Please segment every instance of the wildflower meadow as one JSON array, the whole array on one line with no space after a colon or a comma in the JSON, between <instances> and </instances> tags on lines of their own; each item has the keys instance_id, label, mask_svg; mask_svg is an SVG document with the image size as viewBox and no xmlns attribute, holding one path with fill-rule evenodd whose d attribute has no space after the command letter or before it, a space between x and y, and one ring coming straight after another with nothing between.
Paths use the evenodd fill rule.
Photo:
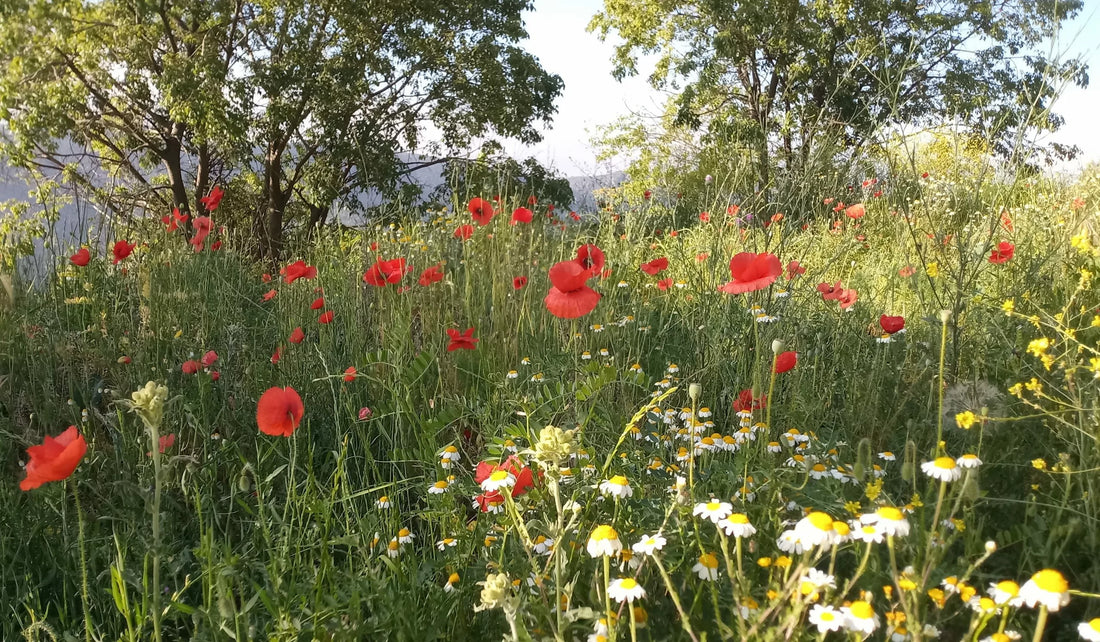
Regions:
<instances>
[{"instance_id":1,"label":"wildflower meadow","mask_svg":"<svg viewBox=\"0 0 1100 642\"><path fill-rule=\"evenodd\" d=\"M947 175L869 177L818 195L809 212L782 211L750 196L735 203L706 180L711 207L683 225L673 223L675 193L626 194L595 212L555 213L531 193L484 193L440 210L410 210L394 223L326 230L311 247L271 268L237 251L242 240L217 223L222 190L215 187L194 221L178 213L140 219L70 251L41 286L0 307L0 422L7 483L0 484L0 635L6 640L353 640L357 639L664 640L925 640L1100 639L1097 467L1100 312L1097 181L1016 180L988 193Z\"/></svg>"}]
</instances>

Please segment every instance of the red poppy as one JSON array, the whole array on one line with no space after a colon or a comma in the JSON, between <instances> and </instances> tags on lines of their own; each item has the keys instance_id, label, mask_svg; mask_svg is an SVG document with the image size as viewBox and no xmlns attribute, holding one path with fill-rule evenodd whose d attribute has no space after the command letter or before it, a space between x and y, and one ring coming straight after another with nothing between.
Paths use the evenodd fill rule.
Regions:
<instances>
[{"instance_id":1,"label":"red poppy","mask_svg":"<svg viewBox=\"0 0 1100 642\"><path fill-rule=\"evenodd\" d=\"M727 216L734 217L738 216L740 209L739 205L730 205L727 209Z\"/></svg>"},{"instance_id":2,"label":"red poppy","mask_svg":"<svg viewBox=\"0 0 1100 642\"><path fill-rule=\"evenodd\" d=\"M1003 230L1010 233L1014 231L1014 226L1012 221L1007 211L1002 211L1000 218L1001 224ZM1080 201L1080 199L1076 199L1075 202ZM1083 201L1081 201L1081 202L1083 206Z\"/></svg>"},{"instance_id":3,"label":"red poppy","mask_svg":"<svg viewBox=\"0 0 1100 642\"><path fill-rule=\"evenodd\" d=\"M271 275L268 273L264 273L261 278L262 282L265 283L270 283L272 279Z\"/></svg>"},{"instance_id":4,"label":"red poppy","mask_svg":"<svg viewBox=\"0 0 1100 642\"><path fill-rule=\"evenodd\" d=\"M206 239L213 227L212 221L209 217L203 216L194 218L193 225L195 232L194 237L190 240L190 244L194 247L194 252L201 252L204 247Z\"/></svg>"},{"instance_id":5,"label":"red poppy","mask_svg":"<svg viewBox=\"0 0 1100 642\"><path fill-rule=\"evenodd\" d=\"M786 267L786 277L788 280L792 280L798 276L804 274L807 270L796 260L791 260Z\"/></svg>"},{"instance_id":6,"label":"red poppy","mask_svg":"<svg viewBox=\"0 0 1100 642\"><path fill-rule=\"evenodd\" d=\"M667 269L669 262L666 257L662 257L649 262L641 264L640 269L647 274L651 275L655 275Z\"/></svg>"},{"instance_id":7,"label":"red poppy","mask_svg":"<svg viewBox=\"0 0 1100 642\"><path fill-rule=\"evenodd\" d=\"M842 310L845 310L854 305L858 298L858 292L854 289L841 289L837 298Z\"/></svg>"},{"instance_id":8,"label":"red poppy","mask_svg":"<svg viewBox=\"0 0 1100 642\"><path fill-rule=\"evenodd\" d=\"M990 263L999 264L1003 264L1012 259L1014 252L1014 244L1007 241L1002 241L992 250L988 260Z\"/></svg>"},{"instance_id":9,"label":"red poppy","mask_svg":"<svg viewBox=\"0 0 1100 642\"><path fill-rule=\"evenodd\" d=\"M173 207L171 215L163 216L161 220L167 227L166 232L176 231L181 223L186 223L190 218L189 214L181 214L178 208Z\"/></svg>"},{"instance_id":10,"label":"red poppy","mask_svg":"<svg viewBox=\"0 0 1100 642\"><path fill-rule=\"evenodd\" d=\"M912 267L907 265L900 269L899 269L898 273L902 278L907 278L915 274L915 269Z\"/></svg>"},{"instance_id":11,"label":"red poppy","mask_svg":"<svg viewBox=\"0 0 1100 642\"><path fill-rule=\"evenodd\" d=\"M217 240L212 244L210 248L212 252L215 252L221 249L222 245L222 241L221 240Z\"/></svg>"},{"instance_id":12,"label":"red poppy","mask_svg":"<svg viewBox=\"0 0 1100 642\"><path fill-rule=\"evenodd\" d=\"M256 417L259 429L263 434L290 437L299 425L304 414L304 405L298 393L291 387L271 387L260 398L257 405Z\"/></svg>"},{"instance_id":13,"label":"red poppy","mask_svg":"<svg viewBox=\"0 0 1100 642\"><path fill-rule=\"evenodd\" d=\"M356 368L353 366L346 368L343 379L346 382L352 382L356 378L357 372Z\"/></svg>"},{"instance_id":14,"label":"red poppy","mask_svg":"<svg viewBox=\"0 0 1100 642\"><path fill-rule=\"evenodd\" d=\"M426 268L419 277L419 285L426 287L442 280L444 275L439 264Z\"/></svg>"},{"instance_id":15,"label":"red poppy","mask_svg":"<svg viewBox=\"0 0 1100 642\"><path fill-rule=\"evenodd\" d=\"M646 200L650 200L652 196L652 194L651 190L645 190L643 194L644 199Z\"/></svg>"},{"instance_id":16,"label":"red poppy","mask_svg":"<svg viewBox=\"0 0 1100 642\"><path fill-rule=\"evenodd\" d=\"M520 207L514 210L511 221L511 225L515 225L518 223L532 223L533 214L531 210L523 207Z\"/></svg>"},{"instance_id":17,"label":"red poppy","mask_svg":"<svg viewBox=\"0 0 1100 642\"><path fill-rule=\"evenodd\" d=\"M205 207L207 211L212 212L217 208L225 192L219 186L215 186L206 197L200 198L200 203Z\"/></svg>"},{"instance_id":18,"label":"red poppy","mask_svg":"<svg viewBox=\"0 0 1100 642\"><path fill-rule=\"evenodd\" d=\"M317 268L306 264L303 260L299 260L286 266L284 273L284 282L289 284L294 282L300 278L311 280L317 276Z\"/></svg>"},{"instance_id":19,"label":"red poppy","mask_svg":"<svg viewBox=\"0 0 1100 642\"><path fill-rule=\"evenodd\" d=\"M317 321L321 324L328 324L332 322L334 318L334 311L329 310L321 314Z\"/></svg>"},{"instance_id":20,"label":"red poppy","mask_svg":"<svg viewBox=\"0 0 1100 642\"><path fill-rule=\"evenodd\" d=\"M216 352L212 350L205 353L201 359L201 365L206 368L210 367L218 360L218 356Z\"/></svg>"},{"instance_id":21,"label":"red poppy","mask_svg":"<svg viewBox=\"0 0 1100 642\"><path fill-rule=\"evenodd\" d=\"M905 321L903 316L889 316L884 314L880 316L880 325L883 331L888 334L894 334L904 329Z\"/></svg>"},{"instance_id":22,"label":"red poppy","mask_svg":"<svg viewBox=\"0 0 1100 642\"><path fill-rule=\"evenodd\" d=\"M270 360L273 365L277 365L281 359L282 351L282 346L277 347Z\"/></svg>"},{"instance_id":23,"label":"red poppy","mask_svg":"<svg viewBox=\"0 0 1100 642\"><path fill-rule=\"evenodd\" d=\"M324 297L318 297L311 303L310 310L316 310L321 309L324 305Z\"/></svg>"},{"instance_id":24,"label":"red poppy","mask_svg":"<svg viewBox=\"0 0 1100 642\"><path fill-rule=\"evenodd\" d=\"M537 204L537 197L534 195L530 195L527 200L527 204L531 206L533 206Z\"/></svg>"},{"instance_id":25,"label":"red poppy","mask_svg":"<svg viewBox=\"0 0 1100 642\"><path fill-rule=\"evenodd\" d=\"M816 287L817 289L822 295L823 300L837 300L843 291L840 280L834 286L826 282L819 283Z\"/></svg>"},{"instance_id":26,"label":"red poppy","mask_svg":"<svg viewBox=\"0 0 1100 642\"><path fill-rule=\"evenodd\" d=\"M137 245L135 244L131 244L124 240L120 240L115 242L112 248L112 252L114 257L113 264L117 264L129 256Z\"/></svg>"},{"instance_id":27,"label":"red poppy","mask_svg":"<svg viewBox=\"0 0 1100 642\"><path fill-rule=\"evenodd\" d=\"M766 404L767 395L763 394L759 397L754 397L752 389L744 389L739 393L738 397L733 404L733 408L735 412L749 412L763 408Z\"/></svg>"},{"instance_id":28,"label":"red poppy","mask_svg":"<svg viewBox=\"0 0 1100 642\"><path fill-rule=\"evenodd\" d=\"M504 502L504 497L497 491L492 491L490 492L483 492L475 496L474 500L481 512L487 512L494 506L501 506Z\"/></svg>"},{"instance_id":29,"label":"red poppy","mask_svg":"<svg viewBox=\"0 0 1100 642\"><path fill-rule=\"evenodd\" d=\"M660 290L665 291L672 287L674 283L672 278L666 278L658 281L657 286Z\"/></svg>"},{"instance_id":30,"label":"red poppy","mask_svg":"<svg viewBox=\"0 0 1100 642\"><path fill-rule=\"evenodd\" d=\"M856 219L862 218L865 214L865 206L861 203L856 203L845 208L845 213L849 218Z\"/></svg>"},{"instance_id":31,"label":"red poppy","mask_svg":"<svg viewBox=\"0 0 1100 642\"><path fill-rule=\"evenodd\" d=\"M277 290L271 289L263 295L264 302L269 301L277 295Z\"/></svg>"},{"instance_id":32,"label":"red poppy","mask_svg":"<svg viewBox=\"0 0 1100 642\"><path fill-rule=\"evenodd\" d=\"M513 278L513 289L516 290L522 289L528 282L528 278L525 276L518 276Z\"/></svg>"},{"instance_id":33,"label":"red poppy","mask_svg":"<svg viewBox=\"0 0 1100 642\"><path fill-rule=\"evenodd\" d=\"M709 257L709 253L703 252L698 254L697 254L695 258L697 262L702 262L706 261Z\"/></svg>"},{"instance_id":34,"label":"red poppy","mask_svg":"<svg viewBox=\"0 0 1100 642\"><path fill-rule=\"evenodd\" d=\"M91 259L90 251L86 248L80 248L75 254L70 257L70 262L74 265L82 267L87 266Z\"/></svg>"},{"instance_id":35,"label":"red poppy","mask_svg":"<svg viewBox=\"0 0 1100 642\"><path fill-rule=\"evenodd\" d=\"M384 287L389 283L398 283L412 270L412 266L407 266L405 258L396 258L398 259L386 260L378 259L370 269L363 276L363 280L369 284L379 287Z\"/></svg>"},{"instance_id":36,"label":"red poppy","mask_svg":"<svg viewBox=\"0 0 1100 642\"><path fill-rule=\"evenodd\" d=\"M786 351L781 353L777 356L773 370L776 373L784 373L794 368L797 363L797 353L792 351Z\"/></svg>"},{"instance_id":37,"label":"red poppy","mask_svg":"<svg viewBox=\"0 0 1100 642\"><path fill-rule=\"evenodd\" d=\"M465 224L458 227L453 234L453 238L460 239L464 241L469 240L472 236L475 228L469 224Z\"/></svg>"},{"instance_id":38,"label":"red poppy","mask_svg":"<svg viewBox=\"0 0 1100 642\"><path fill-rule=\"evenodd\" d=\"M747 252L735 255L730 262L731 281L718 287L719 291L730 294L738 294L756 291L767 287L776 280L783 270L779 260L776 256L769 253L754 254Z\"/></svg>"},{"instance_id":39,"label":"red poppy","mask_svg":"<svg viewBox=\"0 0 1100 642\"><path fill-rule=\"evenodd\" d=\"M511 493L513 497L521 496L534 486L534 477L530 468L525 465L523 461L514 455L507 458L501 465L483 461L478 464L475 471L475 483L480 484L494 472L501 470L507 471L514 476L515 482L511 489Z\"/></svg>"},{"instance_id":40,"label":"red poppy","mask_svg":"<svg viewBox=\"0 0 1100 642\"><path fill-rule=\"evenodd\" d=\"M300 344L304 340L305 336L303 331L301 327L296 327L292 332L288 338L288 342L295 344Z\"/></svg>"},{"instance_id":41,"label":"red poppy","mask_svg":"<svg viewBox=\"0 0 1100 642\"><path fill-rule=\"evenodd\" d=\"M167 449L171 448L176 443L176 436L174 432L170 434L161 436L158 441L158 450L161 454L165 453ZM152 453L150 452L146 452L147 457L151 457Z\"/></svg>"},{"instance_id":42,"label":"red poppy","mask_svg":"<svg viewBox=\"0 0 1100 642\"><path fill-rule=\"evenodd\" d=\"M200 363L196 360L188 360L182 363L181 369L184 374L192 375L197 373L200 368Z\"/></svg>"},{"instance_id":43,"label":"red poppy","mask_svg":"<svg viewBox=\"0 0 1100 642\"><path fill-rule=\"evenodd\" d=\"M220 378L220 373L217 371L212 371L211 374L210 372L212 381L218 381Z\"/></svg>"},{"instance_id":44,"label":"red poppy","mask_svg":"<svg viewBox=\"0 0 1100 642\"><path fill-rule=\"evenodd\" d=\"M700 213L699 215L699 219L701 222L708 223L710 222L711 218L709 213L704 211L704 212Z\"/></svg>"},{"instance_id":45,"label":"red poppy","mask_svg":"<svg viewBox=\"0 0 1100 642\"><path fill-rule=\"evenodd\" d=\"M128 364L132 363L132 358L126 355L124 355L118 359L118 363L123 364Z\"/></svg>"},{"instance_id":46,"label":"red poppy","mask_svg":"<svg viewBox=\"0 0 1100 642\"><path fill-rule=\"evenodd\" d=\"M495 214L491 204L483 199L475 197L470 200L468 204L468 210L475 221L481 226L487 225L491 220Z\"/></svg>"},{"instance_id":47,"label":"red poppy","mask_svg":"<svg viewBox=\"0 0 1100 642\"><path fill-rule=\"evenodd\" d=\"M587 244L578 248L575 261L592 275L599 273L603 270L605 263L605 256L602 250L594 244Z\"/></svg>"},{"instance_id":48,"label":"red poppy","mask_svg":"<svg viewBox=\"0 0 1100 642\"><path fill-rule=\"evenodd\" d=\"M71 426L57 437L45 436L43 444L31 446L27 449L29 461L25 468L26 476L20 483L21 490L28 491L38 487L45 483L64 480L72 474L86 453L87 446L84 436L80 434L76 426Z\"/></svg>"},{"instance_id":49,"label":"red poppy","mask_svg":"<svg viewBox=\"0 0 1100 642\"><path fill-rule=\"evenodd\" d=\"M471 327L461 334L457 329L448 329L447 332L450 338L450 342L446 351L451 352L460 349L474 350L479 339L473 338L475 328Z\"/></svg>"},{"instance_id":50,"label":"red poppy","mask_svg":"<svg viewBox=\"0 0 1100 642\"><path fill-rule=\"evenodd\" d=\"M552 286L544 300L547 309L554 315L560 318L578 318L593 311L602 296L587 286L587 279L591 277L591 272L583 267L578 261L564 261L556 264L550 268L549 275Z\"/></svg>"}]
</instances>

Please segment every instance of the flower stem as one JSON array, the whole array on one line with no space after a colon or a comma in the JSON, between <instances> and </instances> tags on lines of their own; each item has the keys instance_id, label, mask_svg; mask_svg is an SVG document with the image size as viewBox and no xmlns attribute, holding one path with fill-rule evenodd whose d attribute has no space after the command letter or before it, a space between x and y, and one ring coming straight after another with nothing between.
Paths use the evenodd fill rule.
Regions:
<instances>
[{"instance_id":1,"label":"flower stem","mask_svg":"<svg viewBox=\"0 0 1100 642\"><path fill-rule=\"evenodd\" d=\"M72 491L77 514L78 528L78 542L82 576L81 593L81 598L85 630L85 642L93 642L93 629L89 604L89 591L84 517L81 508L76 481L70 481L70 487Z\"/></svg>"},{"instance_id":2,"label":"flower stem","mask_svg":"<svg viewBox=\"0 0 1100 642\"><path fill-rule=\"evenodd\" d=\"M627 607L629 611L630 617L630 622L631 642L637 642L637 626L636 615L632 604L628 603Z\"/></svg>"},{"instance_id":3,"label":"flower stem","mask_svg":"<svg viewBox=\"0 0 1100 642\"><path fill-rule=\"evenodd\" d=\"M699 641L693 631L688 617L683 609L680 599L666 570L658 557L654 554L652 558L657 567L677 611L681 619L681 625L684 630L691 638L695 642Z\"/></svg>"},{"instance_id":4,"label":"flower stem","mask_svg":"<svg viewBox=\"0 0 1100 642\"><path fill-rule=\"evenodd\" d=\"M1046 624L1048 614L1048 610L1045 605L1041 605L1035 630L1032 638L1032 642L1041 642Z\"/></svg>"},{"instance_id":5,"label":"flower stem","mask_svg":"<svg viewBox=\"0 0 1100 642\"><path fill-rule=\"evenodd\" d=\"M615 642L616 638L616 633L612 617L611 601L609 592L610 578L610 555L603 555L604 586L605 608L609 641Z\"/></svg>"}]
</instances>

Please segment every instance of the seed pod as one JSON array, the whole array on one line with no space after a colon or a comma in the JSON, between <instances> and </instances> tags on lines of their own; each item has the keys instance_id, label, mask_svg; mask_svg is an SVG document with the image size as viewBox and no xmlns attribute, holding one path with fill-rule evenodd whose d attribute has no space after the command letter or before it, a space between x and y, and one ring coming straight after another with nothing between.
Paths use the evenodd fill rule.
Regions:
<instances>
[{"instance_id":1,"label":"seed pod","mask_svg":"<svg viewBox=\"0 0 1100 642\"><path fill-rule=\"evenodd\" d=\"M906 443L903 464L901 474L903 480L911 482L915 480L916 467L917 463L917 448L915 443L911 440Z\"/></svg>"},{"instance_id":2,"label":"seed pod","mask_svg":"<svg viewBox=\"0 0 1100 642\"><path fill-rule=\"evenodd\" d=\"M858 444L857 449L857 459L854 467L854 471L856 478L862 480L868 470L872 470L872 452L871 443L868 438L862 438Z\"/></svg>"}]
</instances>

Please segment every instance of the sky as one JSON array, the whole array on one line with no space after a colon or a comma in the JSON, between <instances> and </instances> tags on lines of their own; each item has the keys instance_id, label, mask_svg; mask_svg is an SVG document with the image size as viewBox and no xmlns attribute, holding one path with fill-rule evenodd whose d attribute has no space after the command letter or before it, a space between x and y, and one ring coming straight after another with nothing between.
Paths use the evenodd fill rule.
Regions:
<instances>
[{"instance_id":1,"label":"sky","mask_svg":"<svg viewBox=\"0 0 1100 642\"><path fill-rule=\"evenodd\" d=\"M618 82L611 76L613 44L600 42L596 35L585 31L591 16L602 8L603 0L536 0L534 9L525 16L530 39L524 45L548 71L560 75L565 85L552 126L544 131L544 141L533 146L511 145L506 147L513 156L530 156L568 176L603 174L623 167L597 163L595 151L589 142L596 128L632 112L657 113L666 97L651 89L642 75ZM1090 161L1100 161L1100 5L1100 0L1085 0L1084 8L1076 19L1066 25L1054 50L1083 55L1090 64L1093 81L1087 89L1067 88L1054 110L1065 118L1064 127L1050 138L1055 142L1075 144L1083 150L1081 156L1062 169L1075 170Z\"/></svg>"}]
</instances>

